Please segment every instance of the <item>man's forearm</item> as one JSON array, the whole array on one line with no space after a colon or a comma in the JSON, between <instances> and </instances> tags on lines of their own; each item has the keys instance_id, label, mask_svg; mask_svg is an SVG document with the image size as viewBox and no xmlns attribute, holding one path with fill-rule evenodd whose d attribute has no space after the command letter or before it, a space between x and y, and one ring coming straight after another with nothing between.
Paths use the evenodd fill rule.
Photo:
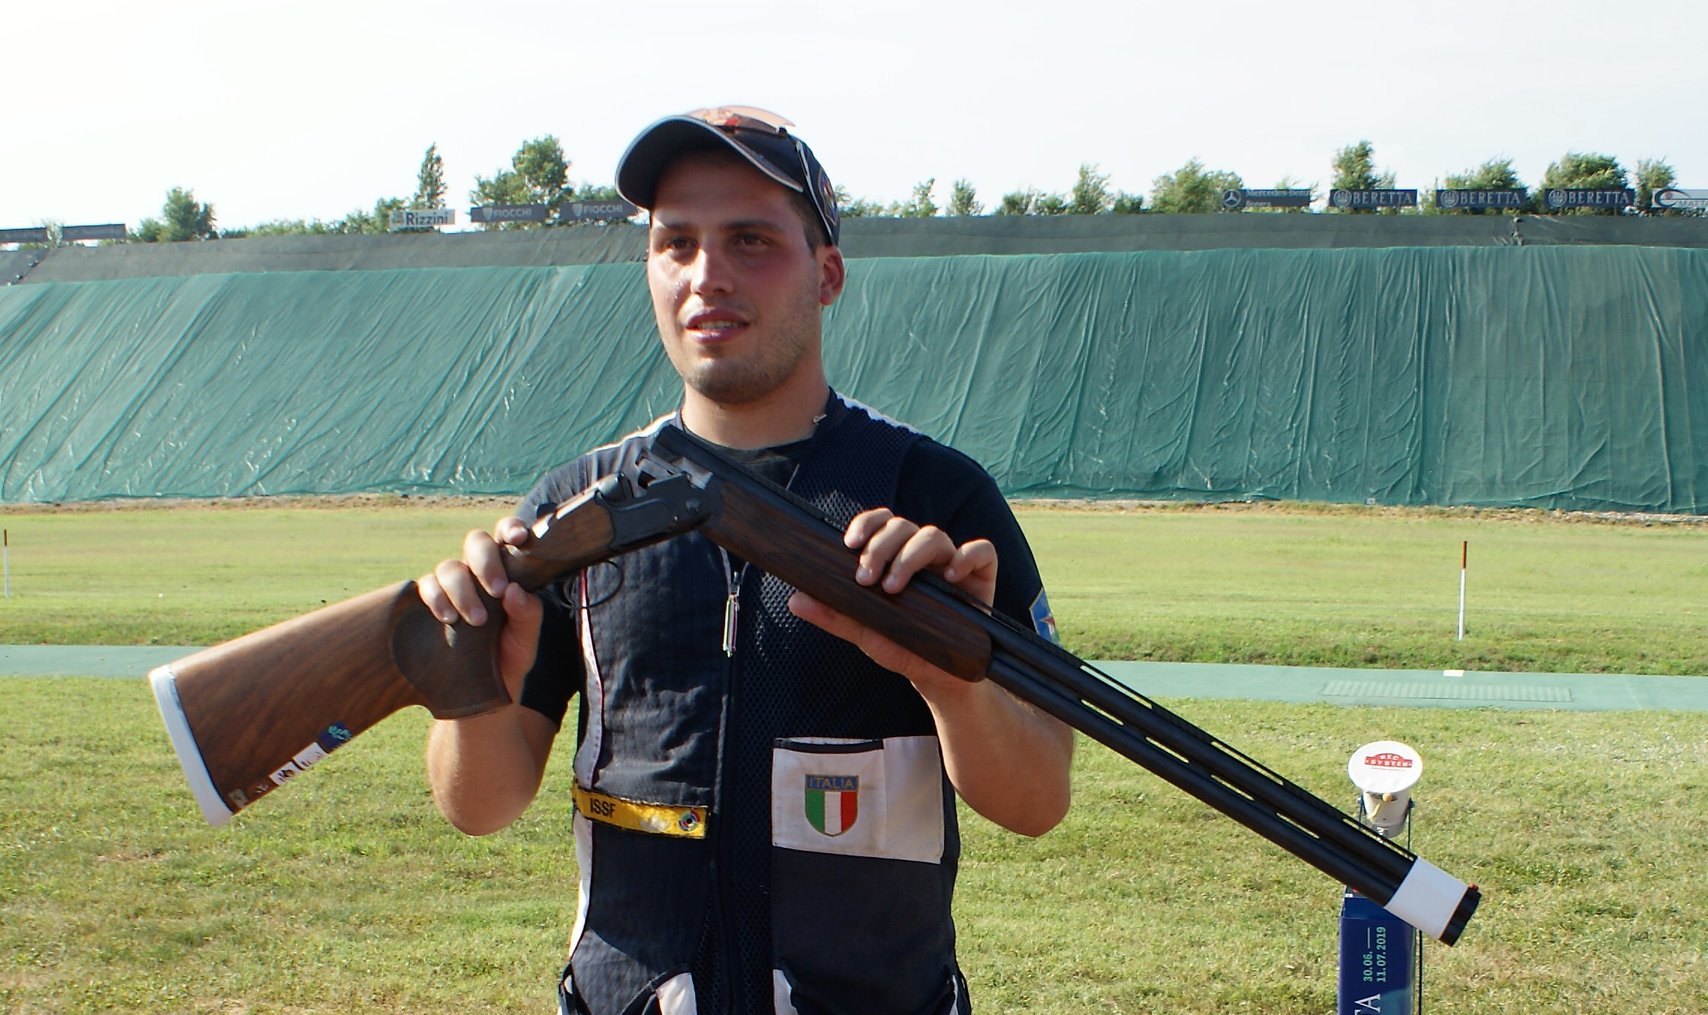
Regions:
<instances>
[{"instance_id":1,"label":"man's forearm","mask_svg":"<svg viewBox=\"0 0 1708 1015\"><path fill-rule=\"evenodd\" d=\"M522 814L537 795L555 730L549 720L536 711L513 703L490 713L463 719L436 721L429 735L427 750L428 777L438 809L455 827L471 835L485 835L503 828Z\"/></svg>"},{"instance_id":2,"label":"man's forearm","mask_svg":"<svg viewBox=\"0 0 1708 1015\"><path fill-rule=\"evenodd\" d=\"M925 696L938 728L946 770L958 794L975 811L1004 828L1026 835L1041 835L1053 828L1067 813L1071 798L1070 770L1074 735L1070 727L1026 704L988 680L974 683L936 684Z\"/></svg>"}]
</instances>

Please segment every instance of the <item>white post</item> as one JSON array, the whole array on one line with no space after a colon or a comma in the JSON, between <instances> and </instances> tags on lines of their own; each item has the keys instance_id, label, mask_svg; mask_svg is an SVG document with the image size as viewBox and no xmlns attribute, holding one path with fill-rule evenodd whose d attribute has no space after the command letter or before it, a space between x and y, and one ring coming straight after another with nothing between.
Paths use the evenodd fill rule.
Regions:
<instances>
[{"instance_id":1,"label":"white post","mask_svg":"<svg viewBox=\"0 0 1708 1015\"><path fill-rule=\"evenodd\" d=\"M1458 630L1457 634L1458 640L1463 640L1465 627L1466 576L1468 557L1468 541L1462 541L1461 568L1459 590Z\"/></svg>"},{"instance_id":2,"label":"white post","mask_svg":"<svg viewBox=\"0 0 1708 1015\"><path fill-rule=\"evenodd\" d=\"M4 597L10 598L9 547L9 530L0 530L0 560L3 564L4 580Z\"/></svg>"}]
</instances>

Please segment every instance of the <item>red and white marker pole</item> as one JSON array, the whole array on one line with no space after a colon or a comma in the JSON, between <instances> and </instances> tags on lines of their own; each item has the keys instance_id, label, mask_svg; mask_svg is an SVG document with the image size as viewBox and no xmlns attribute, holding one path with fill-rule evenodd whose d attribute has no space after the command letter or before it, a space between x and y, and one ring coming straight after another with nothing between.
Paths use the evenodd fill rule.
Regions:
<instances>
[{"instance_id":1,"label":"red and white marker pole","mask_svg":"<svg viewBox=\"0 0 1708 1015\"><path fill-rule=\"evenodd\" d=\"M1459 596L1458 627L1457 634L1458 640L1463 640L1465 631L1466 576L1468 559L1468 541L1462 541L1461 562L1461 569L1459 585Z\"/></svg>"}]
</instances>

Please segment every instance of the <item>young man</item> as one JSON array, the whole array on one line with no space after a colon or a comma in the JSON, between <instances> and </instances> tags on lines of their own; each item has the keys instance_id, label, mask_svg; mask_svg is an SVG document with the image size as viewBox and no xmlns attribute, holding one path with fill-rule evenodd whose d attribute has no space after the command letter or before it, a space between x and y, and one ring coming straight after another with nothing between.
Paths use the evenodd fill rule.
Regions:
<instances>
[{"instance_id":1,"label":"young man","mask_svg":"<svg viewBox=\"0 0 1708 1015\"><path fill-rule=\"evenodd\" d=\"M666 118L642 131L618 164L618 190L650 213L647 276L664 351L684 382L680 411L613 446L595 450L548 474L494 534L470 532L461 560L447 560L420 582L422 598L442 621L504 622L499 667L517 703L485 716L436 722L428 744L429 777L440 809L461 830L480 835L506 826L533 801L570 698L578 695L575 834L581 897L559 1000L566 1012L904 1015L967 1012L965 985L955 960L950 904L959 849L954 796L1003 827L1034 836L1053 828L1068 808L1071 731L987 681L964 682L692 534L590 568L533 597L505 579L500 544L526 545L529 519L638 457L661 426L683 426L842 521L856 581L895 592L929 569L1013 619L1041 625L1049 613L1030 551L993 481L971 460L832 392L822 367L822 311L839 297L846 278L833 189L815 157L778 119L753 109L719 109ZM488 618L476 586L500 598L503 618Z\"/></svg>"}]
</instances>

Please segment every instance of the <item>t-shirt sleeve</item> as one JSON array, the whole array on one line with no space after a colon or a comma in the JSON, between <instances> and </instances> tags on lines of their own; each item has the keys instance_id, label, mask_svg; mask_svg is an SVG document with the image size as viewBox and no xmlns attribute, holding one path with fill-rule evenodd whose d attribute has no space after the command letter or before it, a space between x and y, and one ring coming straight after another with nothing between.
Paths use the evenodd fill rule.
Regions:
<instances>
[{"instance_id":1,"label":"t-shirt sleeve","mask_svg":"<svg viewBox=\"0 0 1708 1015\"><path fill-rule=\"evenodd\" d=\"M912 521L938 525L958 544L977 538L990 539L998 554L998 578L993 609L1008 619L1057 642L1054 621L1033 552L1009 504L992 477L970 457L929 439L918 442L904 459L894 511Z\"/></svg>"},{"instance_id":2,"label":"t-shirt sleeve","mask_svg":"<svg viewBox=\"0 0 1708 1015\"><path fill-rule=\"evenodd\" d=\"M539 644L534 665L525 677L519 697L520 704L540 713L561 727L571 697L580 690L584 682L584 664L576 631L576 614L572 593L579 576L577 571L538 590L544 609ZM585 461L579 459L545 474L518 506L516 516L529 524L580 493L587 483Z\"/></svg>"}]
</instances>

